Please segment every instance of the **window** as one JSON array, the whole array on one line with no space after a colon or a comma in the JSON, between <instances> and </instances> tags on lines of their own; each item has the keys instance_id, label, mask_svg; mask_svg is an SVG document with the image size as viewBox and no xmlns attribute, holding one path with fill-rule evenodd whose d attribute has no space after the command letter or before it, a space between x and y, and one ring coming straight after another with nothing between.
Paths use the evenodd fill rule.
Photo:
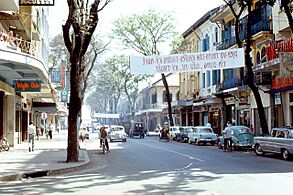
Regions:
<instances>
[{"instance_id":1,"label":"window","mask_svg":"<svg viewBox=\"0 0 293 195\"><path fill-rule=\"evenodd\" d=\"M202 76L202 87L205 88L205 73L203 73Z\"/></svg>"},{"instance_id":2,"label":"window","mask_svg":"<svg viewBox=\"0 0 293 195\"><path fill-rule=\"evenodd\" d=\"M262 64L264 62L266 62L266 50L264 46L261 51L261 60Z\"/></svg>"},{"instance_id":3,"label":"window","mask_svg":"<svg viewBox=\"0 0 293 195\"><path fill-rule=\"evenodd\" d=\"M163 93L163 102L167 102L168 101L167 98L167 92L166 89ZM170 93L170 98L172 102L172 93L168 92Z\"/></svg>"},{"instance_id":4,"label":"window","mask_svg":"<svg viewBox=\"0 0 293 195\"><path fill-rule=\"evenodd\" d=\"M157 93L156 92L152 94L152 104L158 103L157 102Z\"/></svg>"},{"instance_id":5,"label":"window","mask_svg":"<svg viewBox=\"0 0 293 195\"><path fill-rule=\"evenodd\" d=\"M217 44L218 40L218 28L215 28L215 41Z\"/></svg>"},{"instance_id":6,"label":"window","mask_svg":"<svg viewBox=\"0 0 293 195\"><path fill-rule=\"evenodd\" d=\"M210 85L211 75L211 71L207 71L207 87L211 86Z\"/></svg>"},{"instance_id":7,"label":"window","mask_svg":"<svg viewBox=\"0 0 293 195\"><path fill-rule=\"evenodd\" d=\"M213 70L212 73L212 85L214 85L220 83L220 72L221 74L220 70Z\"/></svg>"},{"instance_id":8,"label":"window","mask_svg":"<svg viewBox=\"0 0 293 195\"><path fill-rule=\"evenodd\" d=\"M289 96L289 102L293 102L293 93L290 93ZM292 114L293 114L293 113L292 112Z\"/></svg>"},{"instance_id":9,"label":"window","mask_svg":"<svg viewBox=\"0 0 293 195\"><path fill-rule=\"evenodd\" d=\"M260 64L260 54L261 53L257 52L256 61L257 64Z\"/></svg>"}]
</instances>

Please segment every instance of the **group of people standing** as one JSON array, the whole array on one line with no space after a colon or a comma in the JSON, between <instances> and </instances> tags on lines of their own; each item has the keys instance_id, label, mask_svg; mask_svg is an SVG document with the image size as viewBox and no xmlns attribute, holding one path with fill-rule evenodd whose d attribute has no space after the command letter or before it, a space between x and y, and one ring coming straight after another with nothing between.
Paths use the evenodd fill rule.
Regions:
<instances>
[{"instance_id":1,"label":"group of people standing","mask_svg":"<svg viewBox=\"0 0 293 195\"><path fill-rule=\"evenodd\" d=\"M43 131L39 129L41 128L37 128L35 127L33 122L31 121L28 127L28 138L29 148L29 152L34 151L34 143L35 137L36 135L36 139L39 140L39 136L43 134L42 132ZM45 131L47 139L49 138L52 139L53 127L52 123L51 125L50 123L47 130L46 128Z\"/></svg>"}]
</instances>

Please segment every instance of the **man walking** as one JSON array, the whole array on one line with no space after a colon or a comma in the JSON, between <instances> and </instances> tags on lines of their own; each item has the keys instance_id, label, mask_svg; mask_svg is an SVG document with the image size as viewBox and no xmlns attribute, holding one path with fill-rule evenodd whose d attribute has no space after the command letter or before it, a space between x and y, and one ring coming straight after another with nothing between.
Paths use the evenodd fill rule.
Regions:
<instances>
[{"instance_id":1,"label":"man walking","mask_svg":"<svg viewBox=\"0 0 293 195\"><path fill-rule=\"evenodd\" d=\"M28 126L29 142L29 152L34 151L34 137L36 133L36 127L34 125L32 121L31 121L29 126Z\"/></svg>"}]
</instances>

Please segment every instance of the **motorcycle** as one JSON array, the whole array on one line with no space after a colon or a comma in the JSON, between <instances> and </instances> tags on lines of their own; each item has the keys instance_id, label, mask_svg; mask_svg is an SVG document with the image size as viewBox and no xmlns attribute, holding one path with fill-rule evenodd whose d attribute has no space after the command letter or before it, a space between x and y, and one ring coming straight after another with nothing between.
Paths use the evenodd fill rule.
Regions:
<instances>
[{"instance_id":1,"label":"motorcycle","mask_svg":"<svg viewBox=\"0 0 293 195\"><path fill-rule=\"evenodd\" d=\"M161 130L160 133L159 137L159 141L167 141L167 143L170 139L169 135L169 131L167 131Z\"/></svg>"},{"instance_id":2,"label":"motorcycle","mask_svg":"<svg viewBox=\"0 0 293 195\"><path fill-rule=\"evenodd\" d=\"M9 145L8 141L6 137L4 137L1 139L0 150L1 151L9 151L10 148Z\"/></svg>"}]
</instances>

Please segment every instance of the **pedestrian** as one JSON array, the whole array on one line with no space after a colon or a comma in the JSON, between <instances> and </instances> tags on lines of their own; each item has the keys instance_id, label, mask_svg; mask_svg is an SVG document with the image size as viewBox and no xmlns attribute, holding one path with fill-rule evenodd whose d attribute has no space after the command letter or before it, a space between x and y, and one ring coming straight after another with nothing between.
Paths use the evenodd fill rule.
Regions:
<instances>
[{"instance_id":1,"label":"pedestrian","mask_svg":"<svg viewBox=\"0 0 293 195\"><path fill-rule=\"evenodd\" d=\"M229 147L232 152L232 142L231 131L231 127L229 126L227 127L223 130L224 144L224 151L227 151L228 148L227 147L229 143Z\"/></svg>"},{"instance_id":2,"label":"pedestrian","mask_svg":"<svg viewBox=\"0 0 293 195\"><path fill-rule=\"evenodd\" d=\"M28 125L28 129L29 145L29 152L34 151L34 137L36 133L36 128L31 120L29 127Z\"/></svg>"},{"instance_id":3,"label":"pedestrian","mask_svg":"<svg viewBox=\"0 0 293 195\"><path fill-rule=\"evenodd\" d=\"M39 127L37 127L36 130L36 139L39 140L40 132L41 132Z\"/></svg>"},{"instance_id":4,"label":"pedestrian","mask_svg":"<svg viewBox=\"0 0 293 195\"><path fill-rule=\"evenodd\" d=\"M212 127L210 123L208 122L207 121L206 127Z\"/></svg>"},{"instance_id":5,"label":"pedestrian","mask_svg":"<svg viewBox=\"0 0 293 195\"><path fill-rule=\"evenodd\" d=\"M53 127L53 126L54 125L50 124L49 123L48 134L50 138L51 139L52 139Z\"/></svg>"}]
</instances>

